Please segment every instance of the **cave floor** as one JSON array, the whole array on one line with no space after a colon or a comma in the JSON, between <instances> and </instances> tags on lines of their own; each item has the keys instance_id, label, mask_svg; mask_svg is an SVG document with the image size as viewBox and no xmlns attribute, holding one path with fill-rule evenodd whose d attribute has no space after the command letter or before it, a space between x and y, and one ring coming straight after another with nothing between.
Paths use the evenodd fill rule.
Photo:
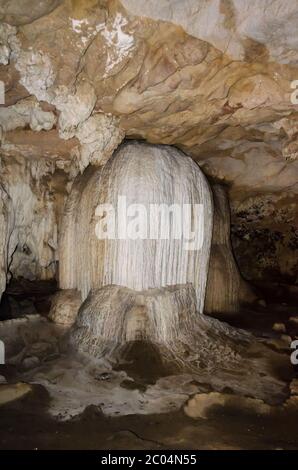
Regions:
<instances>
[{"instance_id":1,"label":"cave floor","mask_svg":"<svg viewBox=\"0 0 298 470\"><path fill-rule=\"evenodd\" d=\"M106 417L98 411L97 407L89 406L80 416L65 422L59 422L52 418L47 412L48 395L42 387L37 387L31 395L2 407L0 425L0 449L7 449L156 449L204 449L208 450L223 449L298 449L298 413L284 413L277 417L266 417L237 411L227 410L214 412L208 420L202 419L195 420L188 417L181 411L156 415L132 415L117 417Z\"/></svg>"},{"instance_id":2,"label":"cave floor","mask_svg":"<svg viewBox=\"0 0 298 470\"><path fill-rule=\"evenodd\" d=\"M177 400L173 407L164 406L164 412L157 413L148 409L145 414L135 412L133 406L130 412L123 414L117 410L112 414L106 413L106 408L92 404L86 407L89 397L83 399L81 408L77 406L76 397L73 402L64 393L73 378L71 369L63 378L65 389L58 390L55 382L63 367L63 360L55 350L56 344L48 345L43 338L38 338L39 343L34 343L34 328L25 328L21 322L15 331L13 321L11 325L13 334L21 329L23 340L33 348L38 344L44 357L37 368L43 375L39 375L37 380L32 380L31 370L17 364L0 365L0 375L6 377L8 384L23 382L31 384L31 391L20 398L0 406L0 449L195 449L298 449L298 396L295 396L295 406L291 408L280 407L278 412L264 414L237 406L238 395L230 391L233 398L229 406L216 406L209 410L207 418L191 418L185 414L183 408L188 396L197 393L207 393L211 390L186 381L178 384L184 376L171 383L177 391ZM261 340L265 340L268 347L285 355L289 355L286 345L286 340L282 338L283 332L271 330L273 323L284 323L287 334L296 339L298 333L297 324L290 321L290 317L297 316L295 307L279 304L259 308L227 320L233 325L250 331ZM131 381L124 377L126 373L132 377L132 371L114 371L111 387L115 386L114 399L119 409L123 397L139 398L148 385L135 377ZM12 351L21 363L25 359L20 355L17 342L11 344ZM70 410L76 412L63 417L61 411L65 405L65 397ZM283 379L289 384L297 374L293 367L293 373ZM86 375L81 375L77 372L79 385L85 384ZM43 318L44 334L48 336L48 322ZM100 383L99 387L109 387L108 380ZM74 361L73 368L75 374L78 366ZM105 374L99 374L100 380L106 379ZM71 390L75 390L76 384L71 383ZM111 389L107 388L105 392L107 396ZM50 325L54 333L56 326ZM37 320L36 327L41 331ZM167 396L163 402L170 401ZM25 335L30 330L29 338ZM156 380L151 377L151 384ZM86 383L87 389L91 385ZM51 382L56 385L51 387Z\"/></svg>"}]
</instances>

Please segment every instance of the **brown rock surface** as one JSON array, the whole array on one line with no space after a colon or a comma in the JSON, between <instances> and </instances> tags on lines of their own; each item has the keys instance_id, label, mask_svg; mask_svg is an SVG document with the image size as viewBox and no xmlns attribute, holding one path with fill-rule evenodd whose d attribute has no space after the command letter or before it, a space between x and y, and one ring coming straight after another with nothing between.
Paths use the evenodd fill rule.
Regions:
<instances>
[{"instance_id":1,"label":"brown rock surface","mask_svg":"<svg viewBox=\"0 0 298 470\"><path fill-rule=\"evenodd\" d=\"M297 150L298 119L297 106L290 101L294 94L292 82L298 78L296 29L297 9L293 1L262 0L257 3L259 15L255 14L257 2L240 0L202 3L188 0L181 10L181 2L148 1L114 0L51 0L24 2L0 0L0 16L3 22L0 26L0 77L6 88L6 107L12 107L35 99L38 104L38 120L25 110L26 119L18 122L8 130L2 129L2 153L58 160L59 169L72 177L91 162L98 165L104 163L124 137L144 139L152 143L176 145L193 157L209 177L227 185L232 208L232 238L236 257L246 277L250 279L275 279L295 283L297 270L295 251L297 247L297 185L298 173ZM52 128L44 124L45 112L52 116ZM267 248L262 254L264 240Z\"/></svg>"}]
</instances>

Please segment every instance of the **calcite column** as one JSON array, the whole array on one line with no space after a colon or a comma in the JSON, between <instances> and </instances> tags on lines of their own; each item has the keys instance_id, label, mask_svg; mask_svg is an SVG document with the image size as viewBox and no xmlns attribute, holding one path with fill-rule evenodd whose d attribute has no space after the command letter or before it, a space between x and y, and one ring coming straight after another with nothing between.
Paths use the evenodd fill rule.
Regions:
<instances>
[{"instance_id":1,"label":"calcite column","mask_svg":"<svg viewBox=\"0 0 298 470\"><path fill-rule=\"evenodd\" d=\"M203 313L209 259L213 216L211 191L205 177L193 160L175 148L136 143L122 145L103 168L90 169L77 179L65 208L65 216L62 224L60 246L60 287L64 289L78 289L82 295L82 300L86 299L91 289L113 284L130 288L138 291L172 285L192 283L195 289L198 311ZM96 232L99 219L96 214L96 207L107 203L116 209L115 222L117 234L115 239L98 239ZM187 227L195 232L194 244L179 232L179 222L168 212L175 204L182 218L187 215L188 210L199 212L188 214L192 227ZM137 204L141 205L142 211L137 213L140 232L133 240L128 233L123 235L125 213L127 209L128 220L133 221ZM162 211L152 215L152 205L158 206ZM125 208L119 206L119 197L125 200ZM188 225L183 223L183 229Z\"/></svg>"}]
</instances>

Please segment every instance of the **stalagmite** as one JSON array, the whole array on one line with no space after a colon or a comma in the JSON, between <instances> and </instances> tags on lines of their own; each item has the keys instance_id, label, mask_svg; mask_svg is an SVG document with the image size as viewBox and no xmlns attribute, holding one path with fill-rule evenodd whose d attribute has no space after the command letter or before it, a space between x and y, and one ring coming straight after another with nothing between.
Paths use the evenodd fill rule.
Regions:
<instances>
[{"instance_id":1,"label":"stalagmite","mask_svg":"<svg viewBox=\"0 0 298 470\"><path fill-rule=\"evenodd\" d=\"M98 288L105 285L114 284L137 290L164 287L170 285L193 283L196 294L198 312L203 312L209 257L212 226L212 199L207 181L197 165L180 151L169 147L130 143L121 147L102 169L90 170L77 179L66 206L60 245L60 287L64 289L79 289L85 300L91 288ZM98 211L99 204L109 204L105 211L116 212L110 228L115 231L115 239L98 239L95 232L99 230L98 224L105 214ZM189 239L191 229L195 235L193 240Z\"/></svg>"},{"instance_id":2,"label":"stalagmite","mask_svg":"<svg viewBox=\"0 0 298 470\"><path fill-rule=\"evenodd\" d=\"M90 167L76 179L65 207L60 240L60 288L65 289L76 289L81 292L83 302L70 332L70 343L79 351L98 360L104 359L113 367L122 368L136 346L154 353L169 375L185 371L221 391L227 382L236 392L252 395L262 399L268 397L268 389L272 390L271 401L278 401L282 395L283 384L272 375L270 368L271 355L249 335L203 314L213 222L212 196L208 185L198 166L182 153L173 148L134 143L122 145L103 168ZM213 248L219 249L227 281L218 276L212 262L208 290L219 291L215 294L207 293L207 308L211 305L224 311L233 307L234 302L238 305L238 297L233 290L240 287L240 277L230 251L228 208L224 193L216 187L215 198L217 212L213 240ZM171 205L176 204L187 212L185 204L200 204L199 219L193 211L192 216L196 233L197 249L188 250L187 240L182 237L146 238L152 227L173 235L178 225L174 216L167 218L165 213L152 216L150 203ZM261 369L255 370L255 354L265 354ZM109 228L115 239L100 239L99 235L106 238ZM119 205L119 196L126 199L126 207ZM59 323L59 308L53 319ZM130 223L125 225L125 215Z\"/></svg>"},{"instance_id":3,"label":"stalagmite","mask_svg":"<svg viewBox=\"0 0 298 470\"><path fill-rule=\"evenodd\" d=\"M75 349L98 360L104 359L117 369L124 367L134 346L138 345L138 351L146 351L147 355L151 354L153 349L158 357L161 370L167 370L167 376L183 372L190 373L198 382L209 383L215 390L222 391L227 385L239 394L248 395L274 403L280 402L285 394L284 382L278 379L270 364L274 361L281 364L279 355L259 344L253 336L242 330L236 330L227 324L197 312L195 291L191 284L186 284L138 291L119 286L106 286L91 291L79 311L77 320L70 334L70 340ZM142 372L146 377L146 369ZM160 369L155 373L160 375Z\"/></svg>"},{"instance_id":4,"label":"stalagmite","mask_svg":"<svg viewBox=\"0 0 298 470\"><path fill-rule=\"evenodd\" d=\"M78 291L74 290L63 290L56 293L51 303L51 309L49 313L49 319L56 323L66 325L72 325L76 319L79 308L81 304L81 297Z\"/></svg>"},{"instance_id":5,"label":"stalagmite","mask_svg":"<svg viewBox=\"0 0 298 470\"><path fill-rule=\"evenodd\" d=\"M205 307L205 312L210 314L215 313L233 313L239 311L241 304L247 302L251 302L255 297L249 286L240 275L236 262L233 255L230 238L230 213L227 195L224 188L219 185L213 185L214 215L214 219L211 251L206 292Z\"/></svg>"},{"instance_id":6,"label":"stalagmite","mask_svg":"<svg viewBox=\"0 0 298 470\"><path fill-rule=\"evenodd\" d=\"M74 331L72 335L72 340L82 352L86 352L96 357L108 356L112 358L120 357L125 350L128 343L141 340L150 342L162 350L163 355L183 365L187 352L187 346L192 343L192 330L197 318L195 293L192 285L187 285L174 286L137 291L119 286L108 286L92 291L80 310Z\"/></svg>"}]
</instances>

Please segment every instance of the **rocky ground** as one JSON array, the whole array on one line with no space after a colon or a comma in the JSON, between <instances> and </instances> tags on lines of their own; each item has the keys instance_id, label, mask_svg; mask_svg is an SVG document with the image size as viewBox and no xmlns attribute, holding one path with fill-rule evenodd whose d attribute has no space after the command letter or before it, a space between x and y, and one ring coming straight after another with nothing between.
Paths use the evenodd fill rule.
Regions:
<instances>
[{"instance_id":1,"label":"rocky ground","mask_svg":"<svg viewBox=\"0 0 298 470\"><path fill-rule=\"evenodd\" d=\"M277 416L261 416L257 414L233 409L222 409L214 411L208 419L192 419L186 416L182 410L166 414L136 415L108 418L103 416L98 408L90 407L78 417L66 422L57 422L47 412L49 398L43 388L37 388L32 395L1 408L0 435L0 449L210 449L298 449L298 440L297 413L281 413Z\"/></svg>"},{"instance_id":2,"label":"rocky ground","mask_svg":"<svg viewBox=\"0 0 298 470\"><path fill-rule=\"evenodd\" d=\"M104 449L249 449L256 448L279 449L297 449L298 388L295 369L291 366L277 372L285 385L285 396L281 402L271 405L269 400L262 400L236 393L228 385L216 393L211 385L186 375L170 375L154 355L138 349L127 358L126 364L116 370L99 361L93 362L75 354L69 355L62 340L66 328L52 324L45 318L36 315L29 317L1 322L1 331L6 330L13 339L8 346L8 364L0 366L1 383L0 388L0 448L55 449L71 448ZM249 317L246 312L230 321L254 333L258 339L281 356L289 359L289 334L293 338L298 335L297 317L293 315L295 307L274 304L266 306L261 305L252 310Z\"/></svg>"}]
</instances>

